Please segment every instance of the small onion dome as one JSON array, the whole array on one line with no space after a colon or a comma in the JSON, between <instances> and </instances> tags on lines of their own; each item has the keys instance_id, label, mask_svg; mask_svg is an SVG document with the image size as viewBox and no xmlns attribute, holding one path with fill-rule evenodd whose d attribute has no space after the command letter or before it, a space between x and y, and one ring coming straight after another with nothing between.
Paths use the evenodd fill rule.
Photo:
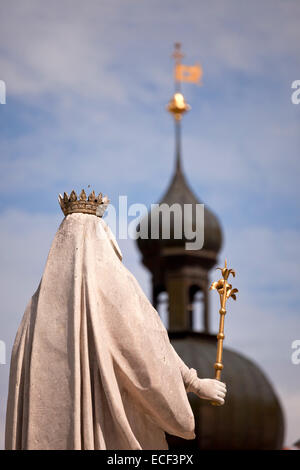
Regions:
<instances>
[{"instance_id":1,"label":"small onion dome","mask_svg":"<svg viewBox=\"0 0 300 470\"><path fill-rule=\"evenodd\" d=\"M154 219L159 226L153 228L158 234L158 239L151 238L151 231L152 211L140 222L140 227L146 224L146 232L147 236L144 238L138 237L137 242L140 250L144 256L149 255L149 252L158 251L164 248L173 247L184 247L186 242L192 241L184 237L183 222L183 215L182 218L182 238L176 238L174 230L174 218L172 213L170 219ZM196 231L196 205L201 203L196 197L190 188L180 167L178 167L175 172L170 185L162 199L158 204L166 204L171 207L174 204L179 204L182 208L182 215L183 213L185 204L191 204L192 208L190 215L187 219L188 223L188 227L192 227L192 231ZM204 206L204 244L201 251L207 253L207 256L215 259L222 245L222 230L218 219L211 210ZM170 225L170 239L163 238L165 223Z\"/></svg>"},{"instance_id":2,"label":"small onion dome","mask_svg":"<svg viewBox=\"0 0 300 470\"><path fill-rule=\"evenodd\" d=\"M171 448L186 447L208 449L248 450L253 449L282 449L284 426L283 416L280 404L271 384L257 365L240 354L224 348L223 353L224 368L221 380L227 384L227 394L225 404L221 406L212 406L208 401L199 399L195 394L189 394L189 399L194 413L196 426L196 440L188 441L171 436L167 437ZM199 377L214 377L214 370L213 366L216 358L216 344L215 337L196 333L179 334L171 333L171 341L176 351L188 366L196 369Z\"/></svg>"}]
</instances>

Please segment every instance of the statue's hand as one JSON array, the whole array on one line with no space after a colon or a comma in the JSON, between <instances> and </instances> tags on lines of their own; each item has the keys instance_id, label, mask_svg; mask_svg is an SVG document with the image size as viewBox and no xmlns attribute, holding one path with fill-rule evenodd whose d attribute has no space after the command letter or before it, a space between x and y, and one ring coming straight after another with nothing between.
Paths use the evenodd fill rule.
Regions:
<instances>
[{"instance_id":1,"label":"statue's hand","mask_svg":"<svg viewBox=\"0 0 300 470\"><path fill-rule=\"evenodd\" d=\"M223 405L225 401L224 399L226 394L226 386L224 383L214 379L201 379L197 378L197 380L193 382L192 386L190 390L191 391L199 396L200 398L217 402L221 405Z\"/></svg>"}]
</instances>

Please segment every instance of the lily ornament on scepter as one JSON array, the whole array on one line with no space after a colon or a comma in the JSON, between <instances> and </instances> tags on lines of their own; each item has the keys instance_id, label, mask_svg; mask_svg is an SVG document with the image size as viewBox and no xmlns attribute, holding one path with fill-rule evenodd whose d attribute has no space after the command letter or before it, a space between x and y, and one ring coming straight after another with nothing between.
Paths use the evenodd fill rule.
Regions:
<instances>
[{"instance_id":1,"label":"lily ornament on scepter","mask_svg":"<svg viewBox=\"0 0 300 470\"><path fill-rule=\"evenodd\" d=\"M215 373L215 379L221 381L221 372L223 368L222 358L223 350L223 342L225 337L224 332L224 322L226 311L226 302L230 297L236 300L236 294L239 290L231 287L233 286L227 282L230 275L235 276L235 270L227 268L227 261L225 258L225 264L224 268L216 268L222 271L222 278L217 281L212 283L210 290L215 290L219 293L221 306L219 311L220 315L219 331L217 337L217 350L216 361L214 365ZM219 405L219 403L211 402L212 405Z\"/></svg>"}]
</instances>

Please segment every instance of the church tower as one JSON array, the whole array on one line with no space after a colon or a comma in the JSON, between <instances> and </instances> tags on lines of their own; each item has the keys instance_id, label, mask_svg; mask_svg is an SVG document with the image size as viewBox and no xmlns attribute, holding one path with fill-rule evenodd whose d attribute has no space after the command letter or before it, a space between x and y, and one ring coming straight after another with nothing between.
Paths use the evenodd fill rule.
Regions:
<instances>
[{"instance_id":1,"label":"church tower","mask_svg":"<svg viewBox=\"0 0 300 470\"><path fill-rule=\"evenodd\" d=\"M178 238L177 230L182 221L176 221L175 215L169 218L153 217L151 211L140 223L140 237L137 242L142 255L142 262L152 275L152 300L154 306L166 321L171 342L178 354L188 366L196 369L200 378L209 377L213 378L216 355L216 336L211 332L209 318L209 272L217 262L217 257L222 244L222 229L216 216L205 204L201 230L204 229L204 242L201 249L187 251L186 243L192 241L186 238L182 229L182 236ZM221 379L229 386L224 407L214 407L208 402L190 394L189 399L194 413L196 440L190 441L168 436L169 448L226 449L230 450L263 449L281 449L283 442L284 422L280 403L271 384L259 367L246 357L225 347L223 353L224 368ZM181 124L183 114L190 109L182 95L178 82L175 93L166 109L174 116L175 130L175 167L171 181L158 206L178 204L183 210L185 204L191 204L192 210L189 215L188 225L195 231L199 222L196 216L197 205L201 203L189 186L182 167L181 142ZM174 53L176 65L180 64L182 55L178 44ZM169 230L170 235L167 239L164 235Z\"/></svg>"}]
</instances>

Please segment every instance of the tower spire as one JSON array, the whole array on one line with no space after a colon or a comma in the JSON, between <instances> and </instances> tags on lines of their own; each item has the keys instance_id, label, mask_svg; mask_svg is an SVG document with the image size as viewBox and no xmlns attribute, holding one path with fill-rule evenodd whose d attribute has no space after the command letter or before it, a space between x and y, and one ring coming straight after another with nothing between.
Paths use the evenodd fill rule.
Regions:
<instances>
[{"instance_id":1,"label":"tower spire","mask_svg":"<svg viewBox=\"0 0 300 470\"><path fill-rule=\"evenodd\" d=\"M177 42L174 45L174 51L171 57L173 58L175 63L174 72L175 94L177 92L181 92L181 83L179 79L178 81L178 75L177 77L176 71L177 67L181 65L181 61L184 56L184 55L181 50L181 43Z\"/></svg>"},{"instance_id":2,"label":"tower spire","mask_svg":"<svg viewBox=\"0 0 300 470\"><path fill-rule=\"evenodd\" d=\"M172 114L173 114L175 127L175 168L176 172L181 172L181 121L183 114L190 110L190 106L186 103L183 95L181 92L181 82L178 78L177 70L181 64L181 60L184 56L181 50L181 43L175 43L175 49L172 55L175 62L174 75L175 88L175 92L173 96L169 102L167 106L167 110Z\"/></svg>"},{"instance_id":3,"label":"tower spire","mask_svg":"<svg viewBox=\"0 0 300 470\"><path fill-rule=\"evenodd\" d=\"M138 244L143 256L143 264L148 268L152 275L152 297L154 308L165 307L164 313L168 313L168 328L172 331L182 332L193 331L202 320L203 332L209 334L209 271L216 262L218 253L222 244L222 230L217 218L210 210L204 207L204 216L199 220L197 207L201 203L190 187L186 178L181 169L181 123L182 117L190 108L180 90L180 82L187 81L198 84L199 67L183 65L181 61L183 55L179 44L175 44L175 51L172 56L175 61L175 88L174 93L166 108L173 117L175 126L175 147L176 169L166 190L158 205L161 207L166 205L171 208L175 205L180 207L182 211L167 219L154 216L154 208L141 222L139 227L145 226L148 234L138 237ZM204 240L202 249L186 250L186 243L189 239L186 235L184 228L185 221L180 216L187 214L189 226L198 230L203 228ZM191 210L189 215L185 212L187 204ZM164 236L166 227L169 231L169 237ZM178 236L178 227L182 227L181 236ZM157 233L159 238L153 239L153 233Z\"/></svg>"}]
</instances>

